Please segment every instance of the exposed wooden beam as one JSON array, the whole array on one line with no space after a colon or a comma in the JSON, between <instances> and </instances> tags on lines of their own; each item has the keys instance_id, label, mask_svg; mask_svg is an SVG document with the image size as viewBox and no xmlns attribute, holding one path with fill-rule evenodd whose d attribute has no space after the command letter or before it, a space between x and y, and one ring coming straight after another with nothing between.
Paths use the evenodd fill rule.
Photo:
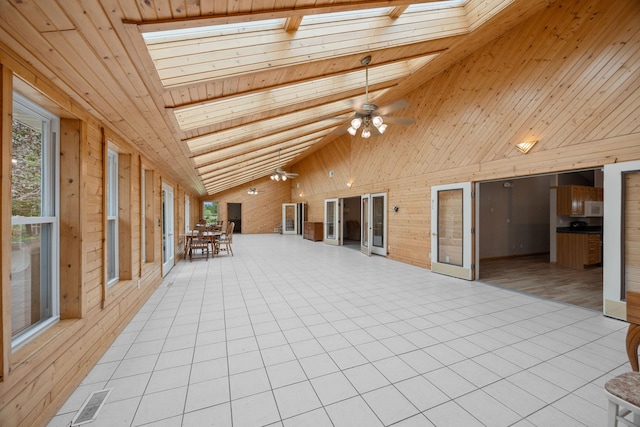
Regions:
<instances>
[{"instance_id":1,"label":"exposed wooden beam","mask_svg":"<svg viewBox=\"0 0 640 427\"><path fill-rule=\"evenodd\" d=\"M299 27L302 21L303 16L291 16L287 18L286 18L284 27L285 31L290 32L295 32Z\"/></svg>"},{"instance_id":2,"label":"exposed wooden beam","mask_svg":"<svg viewBox=\"0 0 640 427\"><path fill-rule=\"evenodd\" d=\"M254 12L237 13L214 16L204 16L164 19L149 21L135 21L123 19L124 24L137 25L141 32L151 32L190 28L206 26L258 21L299 16L311 15L389 7L407 6L412 4L437 2L441 0L389 0L367 1L363 1L329 5L292 8Z\"/></svg>"}]
</instances>

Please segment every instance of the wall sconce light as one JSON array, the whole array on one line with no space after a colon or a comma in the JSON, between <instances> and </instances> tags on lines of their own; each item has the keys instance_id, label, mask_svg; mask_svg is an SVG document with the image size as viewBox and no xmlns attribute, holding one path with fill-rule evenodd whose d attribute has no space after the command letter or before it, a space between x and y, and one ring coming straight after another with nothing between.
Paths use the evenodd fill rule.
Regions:
<instances>
[{"instance_id":1,"label":"wall sconce light","mask_svg":"<svg viewBox=\"0 0 640 427\"><path fill-rule=\"evenodd\" d=\"M537 140L533 140L535 141L524 141L517 144L516 143L516 148L521 152L525 154L527 154L531 149L537 142Z\"/></svg>"},{"instance_id":2,"label":"wall sconce light","mask_svg":"<svg viewBox=\"0 0 640 427\"><path fill-rule=\"evenodd\" d=\"M392 209L394 212L398 212L399 208L399 207L394 205L392 208Z\"/></svg>"}]
</instances>

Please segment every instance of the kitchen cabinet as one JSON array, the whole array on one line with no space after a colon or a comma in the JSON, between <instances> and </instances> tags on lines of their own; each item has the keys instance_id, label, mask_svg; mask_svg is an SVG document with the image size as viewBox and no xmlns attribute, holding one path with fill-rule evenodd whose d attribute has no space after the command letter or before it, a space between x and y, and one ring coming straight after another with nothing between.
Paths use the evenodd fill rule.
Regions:
<instances>
[{"instance_id":1,"label":"kitchen cabinet","mask_svg":"<svg viewBox=\"0 0 640 427\"><path fill-rule=\"evenodd\" d=\"M557 265L578 268L599 264L602 260L601 255L601 233L559 232L557 235Z\"/></svg>"},{"instance_id":2,"label":"kitchen cabinet","mask_svg":"<svg viewBox=\"0 0 640 427\"><path fill-rule=\"evenodd\" d=\"M603 201L603 188L598 187L594 187L574 185L558 186L557 189L557 215L584 215L584 201Z\"/></svg>"},{"instance_id":3,"label":"kitchen cabinet","mask_svg":"<svg viewBox=\"0 0 640 427\"><path fill-rule=\"evenodd\" d=\"M308 221L304 223L304 229L303 238L308 239L314 241L319 241L323 240L323 222L308 222Z\"/></svg>"}]
</instances>

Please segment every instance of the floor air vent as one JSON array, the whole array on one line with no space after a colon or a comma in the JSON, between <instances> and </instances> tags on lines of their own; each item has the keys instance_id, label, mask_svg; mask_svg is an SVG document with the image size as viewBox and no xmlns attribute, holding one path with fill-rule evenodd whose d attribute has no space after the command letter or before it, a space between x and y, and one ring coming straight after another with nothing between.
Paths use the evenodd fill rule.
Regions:
<instances>
[{"instance_id":1,"label":"floor air vent","mask_svg":"<svg viewBox=\"0 0 640 427\"><path fill-rule=\"evenodd\" d=\"M102 408L112 389L101 390L93 392L87 399L72 420L70 427L78 426L95 421L101 408Z\"/></svg>"}]
</instances>

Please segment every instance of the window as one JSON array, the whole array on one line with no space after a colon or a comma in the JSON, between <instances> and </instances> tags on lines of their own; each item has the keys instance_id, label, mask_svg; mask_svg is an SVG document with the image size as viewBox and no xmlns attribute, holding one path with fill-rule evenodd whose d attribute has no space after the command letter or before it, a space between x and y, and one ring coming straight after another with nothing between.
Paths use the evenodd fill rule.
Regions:
<instances>
[{"instance_id":1,"label":"window","mask_svg":"<svg viewBox=\"0 0 640 427\"><path fill-rule=\"evenodd\" d=\"M11 311L12 344L14 348L59 318L59 221L58 198L59 190L58 167L58 149L59 119L50 113L14 92L12 132L12 153L11 196L12 200Z\"/></svg>"},{"instance_id":2,"label":"window","mask_svg":"<svg viewBox=\"0 0 640 427\"><path fill-rule=\"evenodd\" d=\"M185 195L185 214L184 212L185 218L185 232L190 230L190 199L188 195Z\"/></svg>"},{"instance_id":3,"label":"window","mask_svg":"<svg viewBox=\"0 0 640 427\"><path fill-rule=\"evenodd\" d=\"M108 149L107 182L107 284L111 285L118 281L119 277L118 246L119 239L118 226L118 153Z\"/></svg>"},{"instance_id":4,"label":"window","mask_svg":"<svg viewBox=\"0 0 640 427\"><path fill-rule=\"evenodd\" d=\"M217 202L205 201L203 204L203 217L208 223L212 223L217 222L218 218L218 206Z\"/></svg>"}]
</instances>

